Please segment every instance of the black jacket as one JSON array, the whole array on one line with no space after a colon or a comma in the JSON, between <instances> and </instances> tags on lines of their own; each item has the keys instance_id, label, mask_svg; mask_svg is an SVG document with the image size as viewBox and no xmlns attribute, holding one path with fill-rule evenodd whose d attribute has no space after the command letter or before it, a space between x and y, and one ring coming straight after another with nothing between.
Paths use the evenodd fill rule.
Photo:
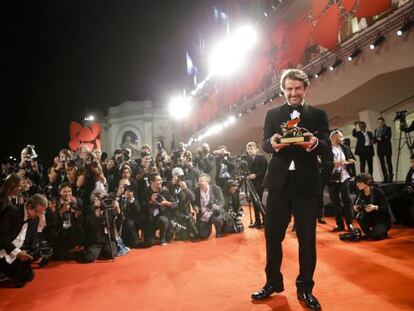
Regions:
<instances>
[{"instance_id":1,"label":"black jacket","mask_svg":"<svg viewBox=\"0 0 414 311\"><path fill-rule=\"evenodd\" d=\"M8 205L2 212L0 218L0 249L4 249L9 254L17 247L12 243L17 236L20 232L24 223L24 207L19 207L12 205ZM21 249L37 244L37 230L39 219L37 218L35 219L28 219L28 225L25 240L23 245Z\"/></svg>"},{"instance_id":2,"label":"black jacket","mask_svg":"<svg viewBox=\"0 0 414 311\"><path fill-rule=\"evenodd\" d=\"M374 156L374 148L372 143L373 141L373 136L372 132L368 131L367 132L370 142L369 146L365 146L365 138L364 134L360 131L355 130L354 128L352 134L357 140L355 151L355 154L359 156L366 156L364 157Z\"/></svg>"},{"instance_id":3,"label":"black jacket","mask_svg":"<svg viewBox=\"0 0 414 311\"><path fill-rule=\"evenodd\" d=\"M210 190L209 188L210 196L210 201L215 201L216 204L222 208L223 208L225 203L224 198L222 191L220 187L212 184L210 184ZM195 198L194 203L193 201L194 206L201 207L201 201L200 188L196 188L194 192ZM201 213L200 212L197 216L197 220L199 221L199 218Z\"/></svg>"},{"instance_id":4,"label":"black jacket","mask_svg":"<svg viewBox=\"0 0 414 311\"><path fill-rule=\"evenodd\" d=\"M250 174L255 174L256 178L251 181L256 189L260 187L262 187L266 172L268 165L268 163L266 157L262 155L258 154L252 158L250 158Z\"/></svg>"},{"instance_id":5,"label":"black jacket","mask_svg":"<svg viewBox=\"0 0 414 311\"><path fill-rule=\"evenodd\" d=\"M391 155L392 153L392 145L391 140L392 136L391 127L385 125L384 130L385 128L384 133L380 136L378 132L378 129L375 129L374 134L374 139L373 137L374 143L378 144L377 145L377 154L380 155Z\"/></svg>"},{"instance_id":6,"label":"black jacket","mask_svg":"<svg viewBox=\"0 0 414 311\"><path fill-rule=\"evenodd\" d=\"M321 180L318 160L316 155L321 155L321 159L332 159L332 153L329 146L329 130L328 121L326 113L322 110L304 103L303 111L300 116L300 122L298 126L303 127L314 134L319 140L317 147L309 152L298 146L288 146L277 152L272 148L270 140L272 136L276 133L282 134L281 124L290 119L289 109L287 104L268 110L265 120L262 147L265 152L272 153L272 157L270 161L264 182L264 186L278 193L283 193L287 179L290 164L293 159L297 173L301 178L298 179L299 191L304 194L313 195L319 195L321 192Z\"/></svg>"},{"instance_id":7,"label":"black jacket","mask_svg":"<svg viewBox=\"0 0 414 311\"><path fill-rule=\"evenodd\" d=\"M412 168L410 168L406 176L406 186L410 186L414 187L413 180L412 181L412 176L414 173L414 169Z\"/></svg>"},{"instance_id":8,"label":"black jacket","mask_svg":"<svg viewBox=\"0 0 414 311\"><path fill-rule=\"evenodd\" d=\"M390 227L390 221L391 217L389 211L389 204L384 192L379 188L373 185L371 195L367 198L361 190L357 195L356 204L361 204L361 203L366 205L371 204L378 206L378 211L365 212L365 220L369 223L375 225L379 224L383 224Z\"/></svg>"}]
</instances>

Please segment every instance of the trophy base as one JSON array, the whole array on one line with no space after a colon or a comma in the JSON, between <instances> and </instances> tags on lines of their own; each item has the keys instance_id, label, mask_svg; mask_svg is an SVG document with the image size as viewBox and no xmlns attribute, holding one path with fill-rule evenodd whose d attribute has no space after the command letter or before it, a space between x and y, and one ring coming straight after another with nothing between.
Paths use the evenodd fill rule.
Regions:
<instances>
[{"instance_id":1,"label":"trophy base","mask_svg":"<svg viewBox=\"0 0 414 311\"><path fill-rule=\"evenodd\" d=\"M310 137L306 136L299 136L297 137L283 137L276 139L276 143L279 144L290 144L300 142L308 142L310 139Z\"/></svg>"}]
</instances>

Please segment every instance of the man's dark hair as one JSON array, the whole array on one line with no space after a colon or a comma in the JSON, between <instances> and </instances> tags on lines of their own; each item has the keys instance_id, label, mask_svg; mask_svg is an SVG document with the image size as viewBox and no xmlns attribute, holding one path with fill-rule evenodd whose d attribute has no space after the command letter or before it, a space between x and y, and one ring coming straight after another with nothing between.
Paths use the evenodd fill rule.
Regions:
<instances>
[{"instance_id":1,"label":"man's dark hair","mask_svg":"<svg viewBox=\"0 0 414 311\"><path fill-rule=\"evenodd\" d=\"M150 176L149 180L151 181L149 182L154 182L157 176L162 176L158 173L152 173Z\"/></svg>"},{"instance_id":2,"label":"man's dark hair","mask_svg":"<svg viewBox=\"0 0 414 311\"><path fill-rule=\"evenodd\" d=\"M363 183L369 185L373 184L372 183L372 176L368 173L362 172L364 173L360 173L357 177L356 175L355 182L358 183L358 182Z\"/></svg>"},{"instance_id":3,"label":"man's dark hair","mask_svg":"<svg viewBox=\"0 0 414 311\"><path fill-rule=\"evenodd\" d=\"M414 155L413 153L410 157L411 160L414 160Z\"/></svg>"},{"instance_id":4,"label":"man's dark hair","mask_svg":"<svg viewBox=\"0 0 414 311\"><path fill-rule=\"evenodd\" d=\"M285 88L285 83L286 79L301 81L303 82L305 89L311 84L307 75L304 71L297 69L287 69L287 70L283 72L281 78L280 83L280 87L284 92Z\"/></svg>"},{"instance_id":5,"label":"man's dark hair","mask_svg":"<svg viewBox=\"0 0 414 311\"><path fill-rule=\"evenodd\" d=\"M70 182L62 182L58 187L58 193L60 193L60 192L63 188L68 187L72 189L72 186Z\"/></svg>"},{"instance_id":6,"label":"man's dark hair","mask_svg":"<svg viewBox=\"0 0 414 311\"><path fill-rule=\"evenodd\" d=\"M48 200L47 199L44 195L37 193L33 195L28 199L27 204L34 208L38 205L41 205L47 208L48 204Z\"/></svg>"},{"instance_id":7,"label":"man's dark hair","mask_svg":"<svg viewBox=\"0 0 414 311\"><path fill-rule=\"evenodd\" d=\"M360 121L359 123L360 125L364 125L366 128L366 123L364 121Z\"/></svg>"},{"instance_id":8,"label":"man's dark hair","mask_svg":"<svg viewBox=\"0 0 414 311\"><path fill-rule=\"evenodd\" d=\"M384 122L385 122L384 118L382 117L380 117L376 120L380 121L380 120Z\"/></svg>"}]
</instances>

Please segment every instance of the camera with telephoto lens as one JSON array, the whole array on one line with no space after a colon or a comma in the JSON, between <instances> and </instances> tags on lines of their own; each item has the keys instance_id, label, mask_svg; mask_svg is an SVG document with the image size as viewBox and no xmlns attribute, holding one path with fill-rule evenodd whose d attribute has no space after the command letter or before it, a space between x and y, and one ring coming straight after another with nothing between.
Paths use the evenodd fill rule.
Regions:
<instances>
[{"instance_id":1,"label":"camera with telephoto lens","mask_svg":"<svg viewBox=\"0 0 414 311\"><path fill-rule=\"evenodd\" d=\"M362 240L362 231L358 228L356 228L351 231L352 232L347 233L339 234L339 239L342 241L346 241L357 242Z\"/></svg>"},{"instance_id":2,"label":"camera with telephoto lens","mask_svg":"<svg viewBox=\"0 0 414 311\"><path fill-rule=\"evenodd\" d=\"M129 151L126 149L122 149L122 160L123 162L131 160L130 159Z\"/></svg>"},{"instance_id":3,"label":"camera with telephoto lens","mask_svg":"<svg viewBox=\"0 0 414 311\"><path fill-rule=\"evenodd\" d=\"M248 155L244 154L242 154L236 158L236 167L237 175L240 176L246 176L250 174L250 166L248 160Z\"/></svg>"},{"instance_id":4,"label":"camera with telephoto lens","mask_svg":"<svg viewBox=\"0 0 414 311\"><path fill-rule=\"evenodd\" d=\"M217 203L216 201L211 201L207 204L207 208L212 212L213 216L219 216L221 212L221 208Z\"/></svg>"},{"instance_id":5,"label":"camera with telephoto lens","mask_svg":"<svg viewBox=\"0 0 414 311\"><path fill-rule=\"evenodd\" d=\"M176 232L183 231L187 230L187 227L184 226L173 220L171 220L170 223L172 227Z\"/></svg>"}]
</instances>

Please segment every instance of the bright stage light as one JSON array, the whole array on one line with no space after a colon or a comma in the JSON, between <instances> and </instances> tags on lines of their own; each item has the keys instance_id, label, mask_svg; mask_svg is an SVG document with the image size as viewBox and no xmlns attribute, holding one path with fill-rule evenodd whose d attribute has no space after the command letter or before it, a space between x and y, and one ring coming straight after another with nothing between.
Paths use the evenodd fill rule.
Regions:
<instances>
[{"instance_id":1,"label":"bright stage light","mask_svg":"<svg viewBox=\"0 0 414 311\"><path fill-rule=\"evenodd\" d=\"M227 39L218 44L215 49L213 49L209 59L209 67L210 75L217 75L221 76L231 74L237 72L245 62L248 54L258 41L258 35L254 28L250 26L243 26L239 28Z\"/></svg>"},{"instance_id":2,"label":"bright stage light","mask_svg":"<svg viewBox=\"0 0 414 311\"><path fill-rule=\"evenodd\" d=\"M190 97L187 97L180 96L172 98L169 104L169 109L172 116L176 119L182 119L189 115L190 112L192 107L191 106L191 102Z\"/></svg>"},{"instance_id":3,"label":"bright stage light","mask_svg":"<svg viewBox=\"0 0 414 311\"><path fill-rule=\"evenodd\" d=\"M86 117L83 119L86 121L94 121L95 119L96 118L92 115L90 115Z\"/></svg>"},{"instance_id":4,"label":"bright stage light","mask_svg":"<svg viewBox=\"0 0 414 311\"><path fill-rule=\"evenodd\" d=\"M234 116L230 116L228 119L229 124L234 124L236 122L236 118Z\"/></svg>"}]
</instances>

